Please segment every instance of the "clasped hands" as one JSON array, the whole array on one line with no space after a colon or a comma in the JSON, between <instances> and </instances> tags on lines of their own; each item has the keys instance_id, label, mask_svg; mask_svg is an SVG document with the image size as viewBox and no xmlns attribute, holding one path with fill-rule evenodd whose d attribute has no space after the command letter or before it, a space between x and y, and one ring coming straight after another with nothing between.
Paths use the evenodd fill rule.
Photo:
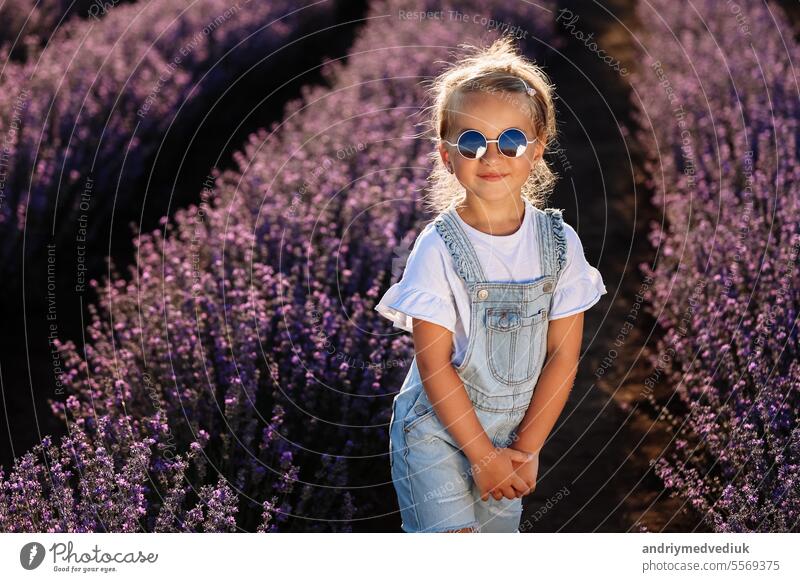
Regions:
<instances>
[{"instance_id":1,"label":"clasped hands","mask_svg":"<svg viewBox=\"0 0 800 582\"><path fill-rule=\"evenodd\" d=\"M487 501L490 494L496 500L503 498L513 499L527 495L535 490L538 474L539 454L510 448L496 447L490 454L486 455L477 462L472 462L473 477L478 487L483 501Z\"/></svg>"}]
</instances>

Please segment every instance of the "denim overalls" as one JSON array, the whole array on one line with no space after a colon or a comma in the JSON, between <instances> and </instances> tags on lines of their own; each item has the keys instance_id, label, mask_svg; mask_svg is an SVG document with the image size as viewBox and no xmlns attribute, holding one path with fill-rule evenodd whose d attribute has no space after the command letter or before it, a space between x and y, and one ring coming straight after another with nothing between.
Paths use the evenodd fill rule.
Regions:
<instances>
[{"instance_id":1,"label":"denim overalls","mask_svg":"<svg viewBox=\"0 0 800 582\"><path fill-rule=\"evenodd\" d=\"M494 282L486 280L474 249L458 220L455 207L451 206L434 220L435 226L450 251L458 274L465 282L470 296L471 316L468 345L462 363L455 368L464 385L486 434L496 447L506 447L514 441L514 432L524 417L545 359L549 312L556 283L566 261L566 242L561 213L558 209L534 209L538 236L538 251L543 274L535 280L520 282ZM393 400L390 427L390 459L392 479L398 496L403 530L407 532L436 532L470 527L481 532L518 532L522 513L522 498L482 501L471 474L470 463L439 419L423 387L415 357L401 389Z\"/></svg>"}]
</instances>

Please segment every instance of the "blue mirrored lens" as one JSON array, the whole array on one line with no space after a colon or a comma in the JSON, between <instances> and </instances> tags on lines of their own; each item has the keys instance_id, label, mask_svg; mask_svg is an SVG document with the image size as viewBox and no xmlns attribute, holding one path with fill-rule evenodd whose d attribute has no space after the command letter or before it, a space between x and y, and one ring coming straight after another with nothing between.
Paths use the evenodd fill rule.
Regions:
<instances>
[{"instance_id":1,"label":"blue mirrored lens","mask_svg":"<svg viewBox=\"0 0 800 582\"><path fill-rule=\"evenodd\" d=\"M527 137L521 130L512 128L504 131L498 138L498 148L503 155L510 157L517 157L522 155L526 149L528 144Z\"/></svg>"},{"instance_id":2,"label":"blue mirrored lens","mask_svg":"<svg viewBox=\"0 0 800 582\"><path fill-rule=\"evenodd\" d=\"M468 130L459 137L458 144L459 152L465 157L471 159L479 158L486 152L487 146L486 140L480 132L473 130Z\"/></svg>"}]
</instances>

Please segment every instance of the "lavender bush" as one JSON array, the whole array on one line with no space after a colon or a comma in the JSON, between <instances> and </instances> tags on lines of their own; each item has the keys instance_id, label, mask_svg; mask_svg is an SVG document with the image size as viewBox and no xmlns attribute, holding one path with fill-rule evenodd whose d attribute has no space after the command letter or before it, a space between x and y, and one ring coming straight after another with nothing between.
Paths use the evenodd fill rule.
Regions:
<instances>
[{"instance_id":1,"label":"lavender bush","mask_svg":"<svg viewBox=\"0 0 800 582\"><path fill-rule=\"evenodd\" d=\"M12 475L6 481L0 468L0 494L4 498L0 508L0 525L4 531L89 532L137 532L145 529L158 532L196 531L215 532L236 531L236 497L227 483L220 478L216 485L202 485L198 491L190 487L190 468L195 472L203 470L203 462L197 459L203 445L196 441L185 455L151 461L155 438L119 443L107 430L109 417L100 417L97 429L88 434L81 421L73 427L73 432L61 441L60 447L56 447L49 436L19 460ZM153 500L149 494L159 490L159 499ZM265 514L264 523L269 524L269 516Z\"/></svg>"},{"instance_id":2,"label":"lavender bush","mask_svg":"<svg viewBox=\"0 0 800 582\"><path fill-rule=\"evenodd\" d=\"M281 50L302 35L333 19L338 2L297 3L281 0L240 4L226 0L158 0L115 6L100 20L71 19L52 35L53 49L25 63L9 63L0 74L0 137L5 149L0 168L0 273L8 285L16 281L24 260L36 265L28 269L33 287L43 275L39 262L47 243L55 243L67 261L75 256L79 241L98 253L102 239L108 239L111 215L122 225L140 217L152 167L162 147L179 115L185 124L191 119L193 132L215 100L253 66L272 57L276 69L288 65Z\"/></svg>"},{"instance_id":3,"label":"lavender bush","mask_svg":"<svg viewBox=\"0 0 800 582\"><path fill-rule=\"evenodd\" d=\"M155 530L166 519L168 527L278 531L351 531L362 520L393 509L386 452L391 397L398 389L413 352L409 335L396 333L372 308L390 282L392 260L421 220L418 192L426 184L429 142L414 138L425 98L422 81L434 74L458 43L492 39L498 34L477 23L401 19L398 10L452 9L429 2L373 1L367 25L362 29L346 64L327 62L323 72L330 88L309 88L286 108L285 121L252 135L233 170L214 173L214 183L196 204L163 221L164 230L142 235L137 241L137 263L128 281L116 273L97 287L101 301L92 310L85 357L70 340L59 345L70 395L66 402L51 402L62 421L87 433L76 463L107 464L92 475L125 475L125 487L99 486L104 495L138 499L136 516L112 513L102 523ZM5 482L0 504L0 530L25 531L87 522L92 529L92 499L74 501L80 484L30 487L35 493L35 517L21 509L27 498L18 492L27 481L43 481L41 450L16 467ZM460 1L458 10L523 24L537 22L532 36L546 39L553 14L533 5ZM188 481L201 492L188 500L177 482L191 469ZM58 505L66 496L72 521L64 521ZM61 452L59 466L70 467L70 446ZM147 485L148 472L163 476L157 484ZM525 45L530 51L541 49L533 37Z\"/></svg>"},{"instance_id":4,"label":"lavender bush","mask_svg":"<svg viewBox=\"0 0 800 582\"><path fill-rule=\"evenodd\" d=\"M680 402L669 402L682 421L673 446L657 462L656 471L669 489L682 496L703 514L708 526L720 532L796 531L800 514L800 356L797 319L800 302L800 274L797 267L800 244L800 168L798 164L800 104L791 63L799 60L800 52L783 14L764 3L730 5L710 0L695 1L690 8L661 0L637 7L640 21L648 23L643 40L642 66L636 79L642 129L638 138L648 147L656 205L664 209L666 226L652 225L652 242L661 252L656 269L644 269L656 279L652 309L665 333L651 361L676 389Z\"/></svg>"},{"instance_id":5,"label":"lavender bush","mask_svg":"<svg viewBox=\"0 0 800 582\"><path fill-rule=\"evenodd\" d=\"M72 18L81 18L99 20L111 11L116 5L133 1L133 0L16 0L3 2L0 6L0 46L6 45L2 52L6 51L16 60L25 60L34 54L38 54L39 49L47 43L56 29Z\"/></svg>"}]
</instances>

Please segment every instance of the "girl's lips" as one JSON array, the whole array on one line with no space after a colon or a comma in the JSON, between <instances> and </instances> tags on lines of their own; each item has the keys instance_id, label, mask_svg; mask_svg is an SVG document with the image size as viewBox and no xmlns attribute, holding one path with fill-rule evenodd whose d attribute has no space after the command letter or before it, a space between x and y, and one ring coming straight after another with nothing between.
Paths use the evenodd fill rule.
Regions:
<instances>
[{"instance_id":1,"label":"girl's lips","mask_svg":"<svg viewBox=\"0 0 800 582\"><path fill-rule=\"evenodd\" d=\"M506 174L485 174L483 175L478 175L479 178L489 181L498 181L508 175Z\"/></svg>"}]
</instances>

